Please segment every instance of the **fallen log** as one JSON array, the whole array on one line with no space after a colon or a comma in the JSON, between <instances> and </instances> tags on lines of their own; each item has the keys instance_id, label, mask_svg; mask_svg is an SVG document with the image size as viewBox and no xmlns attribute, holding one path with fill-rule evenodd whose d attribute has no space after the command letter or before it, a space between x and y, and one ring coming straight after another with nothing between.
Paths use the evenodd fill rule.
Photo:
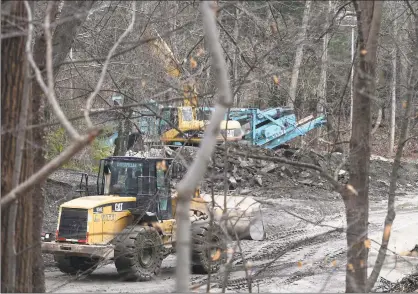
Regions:
<instances>
[{"instance_id":1,"label":"fallen log","mask_svg":"<svg viewBox=\"0 0 418 294\"><path fill-rule=\"evenodd\" d=\"M264 228L264 224L262 216L261 205L259 202L248 196L234 196L228 195L226 200L226 223L225 220L224 213L225 207L224 203L225 197L221 195L213 195L215 204L213 209L214 215L214 220L222 224L226 224L226 228L231 237L235 238L236 236L240 239L247 239L261 241L265 239L266 235ZM202 198L209 204L209 208L212 209L212 195L208 194L201 194Z\"/></svg>"}]
</instances>

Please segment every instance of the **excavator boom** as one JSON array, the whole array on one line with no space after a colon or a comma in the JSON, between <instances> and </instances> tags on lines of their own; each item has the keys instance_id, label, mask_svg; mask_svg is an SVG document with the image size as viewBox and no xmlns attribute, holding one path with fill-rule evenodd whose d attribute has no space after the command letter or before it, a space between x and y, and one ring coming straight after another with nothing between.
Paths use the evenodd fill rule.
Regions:
<instances>
[{"instance_id":1,"label":"excavator boom","mask_svg":"<svg viewBox=\"0 0 418 294\"><path fill-rule=\"evenodd\" d=\"M163 61L167 74L172 77L180 80L184 75L185 70L181 66L179 61L175 57L172 51L166 42L162 38L157 32L158 38L152 41L151 49L153 53L159 60ZM184 95L183 106L196 107L198 106L197 92L194 80L187 81L183 81L183 93Z\"/></svg>"}]
</instances>

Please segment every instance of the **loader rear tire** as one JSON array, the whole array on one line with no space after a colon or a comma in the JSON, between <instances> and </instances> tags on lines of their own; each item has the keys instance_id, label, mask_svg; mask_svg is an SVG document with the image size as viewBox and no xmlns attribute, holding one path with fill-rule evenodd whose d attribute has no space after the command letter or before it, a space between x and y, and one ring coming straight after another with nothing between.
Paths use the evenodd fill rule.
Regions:
<instances>
[{"instance_id":1,"label":"loader rear tire","mask_svg":"<svg viewBox=\"0 0 418 294\"><path fill-rule=\"evenodd\" d=\"M219 225L214 222L211 227L209 221L199 221L192 224L192 272L195 274L202 274L215 273L220 269L221 265L225 263L227 258L227 241L226 236Z\"/></svg>"},{"instance_id":2,"label":"loader rear tire","mask_svg":"<svg viewBox=\"0 0 418 294\"><path fill-rule=\"evenodd\" d=\"M88 275L92 273L98 266L99 260L86 257L74 256L69 256L61 254L54 254L54 258L56 265L60 271L66 274L74 275L81 274Z\"/></svg>"},{"instance_id":3,"label":"loader rear tire","mask_svg":"<svg viewBox=\"0 0 418 294\"><path fill-rule=\"evenodd\" d=\"M121 236L117 238L114 251L115 257L115 265L118 272L125 281L149 281L155 276L159 274L162 262L164 258L164 247L159 233L153 227L129 226L122 231Z\"/></svg>"}]
</instances>

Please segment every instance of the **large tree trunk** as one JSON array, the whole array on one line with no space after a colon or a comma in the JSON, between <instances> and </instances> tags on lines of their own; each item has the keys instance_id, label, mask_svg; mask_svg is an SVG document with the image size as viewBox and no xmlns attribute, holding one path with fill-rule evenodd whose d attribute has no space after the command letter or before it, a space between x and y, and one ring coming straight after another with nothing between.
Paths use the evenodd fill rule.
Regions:
<instances>
[{"instance_id":1,"label":"large tree trunk","mask_svg":"<svg viewBox=\"0 0 418 294\"><path fill-rule=\"evenodd\" d=\"M2 283L1 288L3 292L33 292L32 274L33 252L27 249L32 245L33 213L33 198L29 194L24 200L17 203L17 217L16 225L8 223L10 210L2 211L1 219L2 223L2 247L1 251L2 257L1 275ZM2 104L1 119L3 128L9 130L17 130L20 121L24 94L24 85L27 67L25 51L26 36L18 36L2 40L1 79ZM2 185L1 189L2 195L6 195L13 187L13 174L16 168L17 152L24 152L20 169L19 182L25 181L33 172L33 157L32 147L29 143L32 139L30 130L25 132L25 141L24 146L17 146L17 137L14 131L3 133L1 142L2 154ZM10 2L10 13L13 18L25 20L27 15L23 1ZM8 22L2 19L2 31L9 29ZM9 250L7 245L15 244L16 253ZM26 28L27 24L22 20L17 26ZM28 107L30 111L31 106L29 101ZM14 241L8 238L10 234ZM2 16L2 18L9 18L9 16Z\"/></svg>"},{"instance_id":2,"label":"large tree trunk","mask_svg":"<svg viewBox=\"0 0 418 294\"><path fill-rule=\"evenodd\" d=\"M291 83L289 91L289 100L287 105L294 108L297 90L298 79L300 67L303 57L303 51L304 45L306 38L306 34L310 13L312 1L308 0L305 5L301 28L298 35L298 41L297 39L298 44L296 49L294 65L292 71L291 79Z\"/></svg>"},{"instance_id":3,"label":"large tree trunk","mask_svg":"<svg viewBox=\"0 0 418 294\"><path fill-rule=\"evenodd\" d=\"M328 66L328 33L325 33L323 40L323 50L321 58L321 68L320 79L317 88L317 108L316 106L317 115L324 115L324 109L326 101L327 78ZM325 29L328 29L329 24L329 20L330 14L332 10L332 1L330 0L328 2L328 7L326 17L325 25ZM322 128L317 128L315 137L314 144L317 148L318 139L321 135Z\"/></svg>"},{"instance_id":4,"label":"large tree trunk","mask_svg":"<svg viewBox=\"0 0 418 294\"><path fill-rule=\"evenodd\" d=\"M69 52L76 36L77 30L82 23L86 20L88 13L95 1L65 1L59 18L67 18L65 22L58 24L54 31L52 43L53 45L53 70L56 75ZM42 230L44 202L44 198L42 190L43 183L39 183L34 189L33 194L37 196L34 202L34 218L33 239L32 244L38 244ZM34 258L33 268L34 292L45 292L44 273L44 267L42 258L40 245L33 247L32 251ZM44 110L45 100L42 90L37 82L33 83L32 96L33 109L36 113L33 118L33 124L39 124L45 122ZM36 171L46 164L43 147L45 134L43 128L35 128L33 134L34 146L40 147L33 147L34 157L34 165ZM41 37L35 41L34 52L34 58L41 70L45 64L45 55L46 53L45 40ZM73 14L83 12L86 13L76 18L70 18ZM58 5L54 8L57 9Z\"/></svg>"},{"instance_id":5,"label":"large tree trunk","mask_svg":"<svg viewBox=\"0 0 418 294\"><path fill-rule=\"evenodd\" d=\"M347 259L346 282L346 292L365 292L367 280L367 272L368 250L364 241L368 238L368 216L369 204L368 200L369 178L371 123L371 97L375 97L375 71L378 35L380 28L382 8L382 1L353 1L357 16L358 30L358 44L357 49L359 57L355 67L354 80L353 124L350 145L350 177L348 185L352 187L352 192L345 195L344 200L346 210L347 226Z\"/></svg>"}]
</instances>

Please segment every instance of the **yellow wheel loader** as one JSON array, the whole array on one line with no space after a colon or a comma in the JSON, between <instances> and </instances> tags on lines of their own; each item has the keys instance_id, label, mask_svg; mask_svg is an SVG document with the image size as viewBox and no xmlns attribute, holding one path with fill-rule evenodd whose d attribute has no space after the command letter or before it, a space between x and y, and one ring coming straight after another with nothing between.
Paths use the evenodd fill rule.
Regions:
<instances>
[{"instance_id":1,"label":"yellow wheel loader","mask_svg":"<svg viewBox=\"0 0 418 294\"><path fill-rule=\"evenodd\" d=\"M48 233L42 237L42 252L53 254L58 268L66 274L92 273L102 260L113 260L118 272L124 280L139 281L147 281L159 273L163 259L170 254L175 253L176 231L176 195L171 195L170 178L179 174L179 166L173 163L173 159L161 158L125 157L110 157L101 160L97 182L97 195L79 197L60 205L55 241ZM192 201L190 215L192 222L192 272L203 274L216 272L225 261L227 256L227 237L218 223L209 224L208 204L197 191Z\"/></svg>"}]
</instances>

